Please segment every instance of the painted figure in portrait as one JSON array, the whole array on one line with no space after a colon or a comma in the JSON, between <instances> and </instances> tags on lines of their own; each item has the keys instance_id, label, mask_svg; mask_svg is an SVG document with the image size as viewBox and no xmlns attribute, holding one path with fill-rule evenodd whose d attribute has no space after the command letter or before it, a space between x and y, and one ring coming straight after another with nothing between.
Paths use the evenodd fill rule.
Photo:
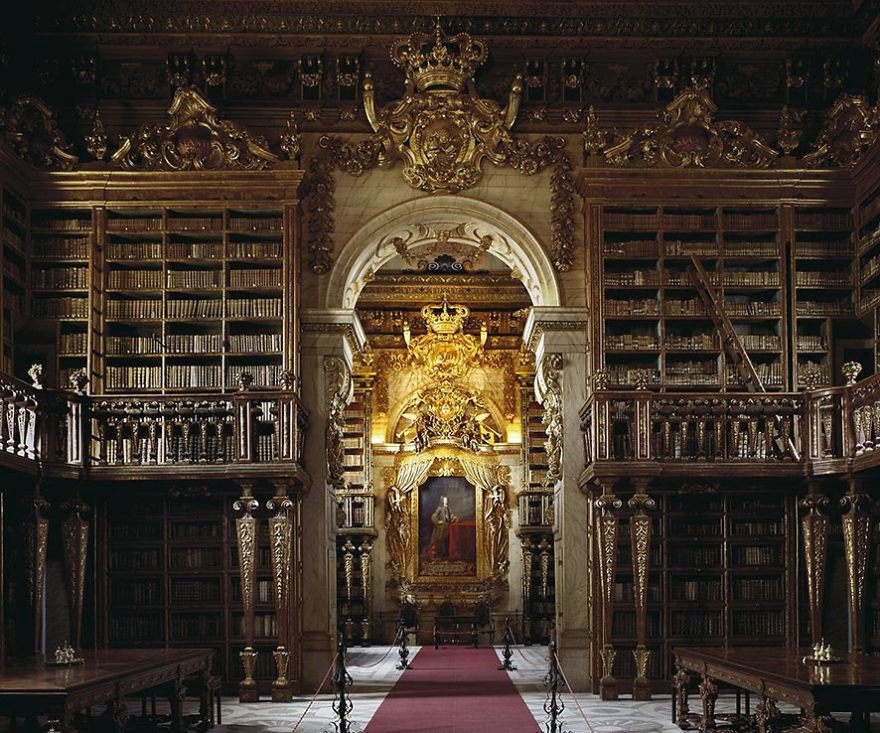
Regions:
<instances>
[{"instance_id":1,"label":"painted figure in portrait","mask_svg":"<svg viewBox=\"0 0 880 733\"><path fill-rule=\"evenodd\" d=\"M430 476L419 489L419 544L420 556L419 571L421 575L450 575L473 576L476 572L476 532L475 489L465 478L458 476Z\"/></svg>"}]
</instances>

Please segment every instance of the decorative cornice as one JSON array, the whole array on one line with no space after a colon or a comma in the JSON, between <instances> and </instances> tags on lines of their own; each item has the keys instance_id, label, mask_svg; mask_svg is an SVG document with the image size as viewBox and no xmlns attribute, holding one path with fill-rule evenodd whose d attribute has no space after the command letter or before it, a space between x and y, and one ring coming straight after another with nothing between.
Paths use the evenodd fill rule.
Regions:
<instances>
[{"instance_id":1,"label":"decorative cornice","mask_svg":"<svg viewBox=\"0 0 880 733\"><path fill-rule=\"evenodd\" d=\"M479 6L480 16L473 16L474 4L458 0L443 0L431 6L431 10L447 17L451 31L478 29L483 36L562 36L681 37L852 36L865 21L854 15L851 2L804 3L786 2L767 3L753 2L724 3L676 2L661 3L531 2L521 3L505 0ZM52 32L135 34L146 36L178 35L182 33L237 34L360 34L366 27L375 35L390 36L415 31L430 32L431 20L423 15L413 15L413 3L396 1L359 3L355 14L349 2L297 3L293 13L291 4L277 0L231 0L208 14L197 1L153 2L126 0L109 5L96 1L75 3L67 17L56 14L37 19L40 30Z\"/></svg>"},{"instance_id":2,"label":"decorative cornice","mask_svg":"<svg viewBox=\"0 0 880 733\"><path fill-rule=\"evenodd\" d=\"M53 113L43 101L35 97L28 96L15 99L8 108L0 108L0 132L5 140L20 158L38 168L69 170L78 162L78 158L69 152L63 133L59 130Z\"/></svg>"},{"instance_id":3,"label":"decorative cornice","mask_svg":"<svg viewBox=\"0 0 880 733\"><path fill-rule=\"evenodd\" d=\"M526 320L523 332L523 341L529 350L535 352L568 352L582 349L586 344L589 325L589 310L585 308L568 308L535 306L531 310ZM548 335L557 333L562 337L553 339L553 344L548 343Z\"/></svg>"},{"instance_id":4,"label":"decorative cornice","mask_svg":"<svg viewBox=\"0 0 880 733\"><path fill-rule=\"evenodd\" d=\"M851 167L857 164L863 155L876 141L880 127L880 107L871 107L867 99L861 96L854 96L844 93L829 110L824 125L814 146L814 151L803 157L803 161L808 167L829 166Z\"/></svg>"},{"instance_id":5,"label":"decorative cornice","mask_svg":"<svg viewBox=\"0 0 880 733\"><path fill-rule=\"evenodd\" d=\"M642 125L604 150L607 163L618 167L659 166L685 168L696 167L709 168L730 166L752 168L767 168L777 159L778 152L766 145L752 129L738 121L714 121L713 116L718 109L704 88L686 88L659 115L659 122Z\"/></svg>"},{"instance_id":6,"label":"decorative cornice","mask_svg":"<svg viewBox=\"0 0 880 733\"><path fill-rule=\"evenodd\" d=\"M262 170L277 162L279 158L270 152L265 139L250 135L230 122L217 120L215 109L194 88L180 88L176 92L171 106L168 111L169 121L163 125L143 125L134 136L120 138L120 147L111 159L111 165L128 169L169 170L173 171L231 169Z\"/></svg>"}]
</instances>

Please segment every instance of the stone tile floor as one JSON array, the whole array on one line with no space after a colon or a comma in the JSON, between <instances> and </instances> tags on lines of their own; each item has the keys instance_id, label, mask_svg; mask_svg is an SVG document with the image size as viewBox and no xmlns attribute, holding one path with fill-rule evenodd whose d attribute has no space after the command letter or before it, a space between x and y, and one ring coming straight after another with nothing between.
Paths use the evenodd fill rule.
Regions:
<instances>
[{"instance_id":1,"label":"stone tile floor","mask_svg":"<svg viewBox=\"0 0 880 733\"><path fill-rule=\"evenodd\" d=\"M612 702L601 702L596 695L584 693L576 696L584 717L568 693L562 696L565 709L561 719L563 733L681 733L680 729L671 723L671 695L657 695L654 700L637 702L627 698ZM215 728L213 733L292 733L298 722L296 733L336 733L333 724L332 695L322 693L302 718L312 696L297 697L292 703L276 704L269 702L241 704L234 698L223 698L223 725ZM354 681L350 691L354 707L351 714L352 732L362 731L402 672L395 670L398 658L395 650L376 648L353 648L348 655L348 670ZM546 647L517 647L512 660L517 669L508 673L538 723L534 731L513 731L509 733L538 733L546 731L543 707L546 692L542 681L546 671ZM721 713L734 711L733 695L719 697L717 711ZM195 712L195 702L187 701L186 713ZM416 647L412 647L410 659L417 666ZM871 727L880 731L880 718ZM692 699L692 708L696 709L700 701Z\"/></svg>"}]
</instances>

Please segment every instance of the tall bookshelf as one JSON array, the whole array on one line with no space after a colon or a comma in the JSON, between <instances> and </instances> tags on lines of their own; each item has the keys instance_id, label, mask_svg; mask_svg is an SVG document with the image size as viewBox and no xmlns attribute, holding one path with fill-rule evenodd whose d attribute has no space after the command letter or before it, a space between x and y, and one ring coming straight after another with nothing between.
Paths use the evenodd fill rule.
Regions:
<instances>
[{"instance_id":1,"label":"tall bookshelf","mask_svg":"<svg viewBox=\"0 0 880 733\"><path fill-rule=\"evenodd\" d=\"M220 391L237 389L242 372L251 373L255 385L275 386L284 367L285 244L282 209L215 209L206 207L195 209L173 208L106 209L105 213L104 244L105 261L103 291L105 392L150 391L169 393L180 391Z\"/></svg>"},{"instance_id":2,"label":"tall bookshelf","mask_svg":"<svg viewBox=\"0 0 880 733\"><path fill-rule=\"evenodd\" d=\"M2 249L0 249L0 268L2 268L2 287L0 287L0 368L7 374L14 374L14 337L16 329L23 323L26 311L27 271L26 245L27 239L27 209L24 200L9 188L5 186L0 193L2 209Z\"/></svg>"},{"instance_id":3,"label":"tall bookshelf","mask_svg":"<svg viewBox=\"0 0 880 733\"><path fill-rule=\"evenodd\" d=\"M880 305L880 187L878 187L856 206L857 219L856 259L857 273L856 303L859 314L863 314Z\"/></svg>"},{"instance_id":4,"label":"tall bookshelf","mask_svg":"<svg viewBox=\"0 0 880 733\"><path fill-rule=\"evenodd\" d=\"M695 257L707 275L708 285L723 301L725 310L767 389L781 389L787 382L785 335L784 261L781 257L777 209L769 207L635 207L607 206L603 211L601 258L604 330L602 355L610 386L633 387L640 381L665 388L741 388L740 381L718 338L718 328L706 310L700 288L690 273Z\"/></svg>"},{"instance_id":5,"label":"tall bookshelf","mask_svg":"<svg viewBox=\"0 0 880 733\"><path fill-rule=\"evenodd\" d=\"M109 647L204 646L214 649L214 673L222 676L229 691L234 690L242 675L238 653L244 648L244 620L232 495L205 493L189 496L126 492L125 496L108 498L104 507L101 531L106 538L105 563L105 640ZM265 692L276 675L272 655L278 638L268 538L264 529L258 536L255 600L255 648L259 653L256 678Z\"/></svg>"},{"instance_id":6,"label":"tall bookshelf","mask_svg":"<svg viewBox=\"0 0 880 733\"><path fill-rule=\"evenodd\" d=\"M794 213L794 232L792 254L793 277L794 371L794 384L797 389L804 389L809 381L818 386L829 386L834 382L835 368L832 349L834 341L834 320L844 318L852 318L854 314L853 283L852 217L849 209L838 207L798 207Z\"/></svg>"},{"instance_id":7,"label":"tall bookshelf","mask_svg":"<svg viewBox=\"0 0 880 733\"><path fill-rule=\"evenodd\" d=\"M659 691L672 674L672 650L676 645L783 646L797 638L797 595L795 589L795 497L777 493L727 493L680 493L654 494L658 508L653 512L647 597L646 646L652 653L647 673ZM621 513L617 550L617 569L614 580L611 640L617 653L613 672L621 682L634 679L635 670L632 652L636 645L636 620L628 512Z\"/></svg>"},{"instance_id":8,"label":"tall bookshelf","mask_svg":"<svg viewBox=\"0 0 880 733\"><path fill-rule=\"evenodd\" d=\"M90 208L71 209L32 209L30 216L30 315L34 320L47 323L51 329L51 339L54 347L47 379L59 388L69 388L71 373L87 369L90 348L89 325L92 280L91 275L91 261L93 249L93 214Z\"/></svg>"}]
</instances>

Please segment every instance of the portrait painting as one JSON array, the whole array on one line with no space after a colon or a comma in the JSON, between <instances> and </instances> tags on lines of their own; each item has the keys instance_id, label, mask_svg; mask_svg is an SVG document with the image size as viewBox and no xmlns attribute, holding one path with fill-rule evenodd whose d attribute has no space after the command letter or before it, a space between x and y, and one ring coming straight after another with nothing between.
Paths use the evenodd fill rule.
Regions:
<instances>
[{"instance_id":1,"label":"portrait painting","mask_svg":"<svg viewBox=\"0 0 880 733\"><path fill-rule=\"evenodd\" d=\"M419 516L419 574L433 576L475 576L477 555L476 504L476 488L462 476L434 476L429 478L418 488Z\"/></svg>"}]
</instances>

